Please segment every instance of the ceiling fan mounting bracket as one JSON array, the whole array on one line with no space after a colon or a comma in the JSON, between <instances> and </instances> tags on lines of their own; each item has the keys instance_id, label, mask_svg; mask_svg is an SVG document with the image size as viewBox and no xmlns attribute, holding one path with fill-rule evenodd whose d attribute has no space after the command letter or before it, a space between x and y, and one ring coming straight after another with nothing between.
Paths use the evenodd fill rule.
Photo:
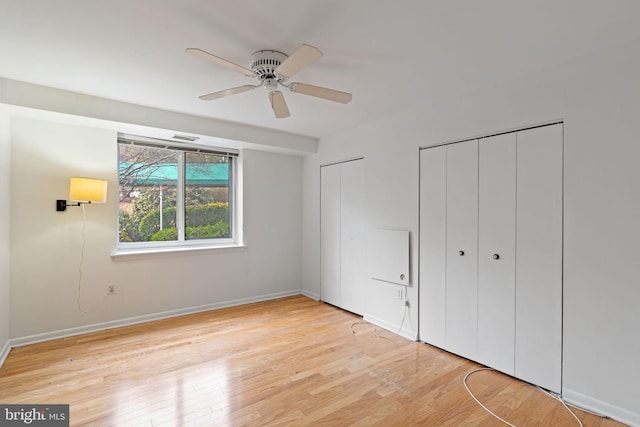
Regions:
<instances>
[{"instance_id":1,"label":"ceiling fan mounting bracket","mask_svg":"<svg viewBox=\"0 0 640 427\"><path fill-rule=\"evenodd\" d=\"M251 55L250 62L250 68L260 80L273 79L277 81L283 80L282 77L277 74L275 70L284 60L288 58L288 55L278 51L272 50L259 50Z\"/></svg>"}]
</instances>

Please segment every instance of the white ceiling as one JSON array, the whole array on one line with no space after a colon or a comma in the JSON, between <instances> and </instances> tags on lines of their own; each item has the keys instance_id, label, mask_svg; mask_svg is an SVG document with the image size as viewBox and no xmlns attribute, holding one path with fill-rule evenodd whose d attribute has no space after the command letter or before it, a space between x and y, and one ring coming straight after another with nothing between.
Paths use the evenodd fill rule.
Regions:
<instances>
[{"instance_id":1,"label":"white ceiling","mask_svg":"<svg viewBox=\"0 0 640 427\"><path fill-rule=\"evenodd\" d=\"M597 50L640 38L640 0L223 0L0 0L0 77L18 80L146 106L247 124L319 138L424 104L459 95L477 86L496 84ZM185 54L186 47L197 47L248 67L249 56L256 50L269 49L290 53L304 42L323 50L324 57L290 79L354 93L352 103L344 105L284 91L292 117L277 120L271 111L266 92L260 89L213 101L200 101L199 95L254 82L250 78Z\"/></svg>"}]
</instances>

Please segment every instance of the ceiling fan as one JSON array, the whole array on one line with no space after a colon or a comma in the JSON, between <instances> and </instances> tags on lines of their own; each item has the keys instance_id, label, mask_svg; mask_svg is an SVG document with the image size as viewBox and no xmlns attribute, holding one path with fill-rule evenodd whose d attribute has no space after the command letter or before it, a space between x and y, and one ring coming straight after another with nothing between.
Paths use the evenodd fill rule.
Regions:
<instances>
[{"instance_id":1,"label":"ceiling fan","mask_svg":"<svg viewBox=\"0 0 640 427\"><path fill-rule=\"evenodd\" d=\"M323 54L317 48L303 43L289 56L281 52L273 50L260 50L252 54L250 58L250 68L244 67L197 48L187 48L186 53L209 61L213 63L233 70L246 76L255 78L259 80L259 85L244 85L200 96L199 98L207 101L245 92L264 86L269 93L269 99L276 118L284 118L290 115L287 104L279 86L283 86L291 91L344 104L349 103L352 99L352 94L340 91L298 82L286 83L289 78L304 68L321 58Z\"/></svg>"}]
</instances>

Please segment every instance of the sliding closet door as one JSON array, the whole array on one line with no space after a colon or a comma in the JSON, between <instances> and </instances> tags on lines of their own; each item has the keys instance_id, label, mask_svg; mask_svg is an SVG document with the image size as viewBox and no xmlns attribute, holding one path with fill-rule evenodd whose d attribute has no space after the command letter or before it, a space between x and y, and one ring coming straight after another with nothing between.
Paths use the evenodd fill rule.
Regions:
<instances>
[{"instance_id":1,"label":"sliding closet door","mask_svg":"<svg viewBox=\"0 0 640 427\"><path fill-rule=\"evenodd\" d=\"M516 305L515 376L556 392L561 392L562 310L562 187L563 183L562 170L563 157L562 148L563 135L561 124L517 132L517 245L518 257L516 277Z\"/></svg>"},{"instance_id":2,"label":"sliding closet door","mask_svg":"<svg viewBox=\"0 0 640 427\"><path fill-rule=\"evenodd\" d=\"M339 164L321 167L321 266L321 300L334 305L340 305L341 237L340 233L341 223L341 211L340 207L341 197L341 169Z\"/></svg>"},{"instance_id":3,"label":"sliding closet door","mask_svg":"<svg viewBox=\"0 0 640 427\"><path fill-rule=\"evenodd\" d=\"M477 267L478 255L477 250L478 236L477 232L478 220L478 141L474 140L447 146L447 220L446 229L447 239L446 258L447 262L446 273L446 350L471 359L476 359L477 341Z\"/></svg>"},{"instance_id":4,"label":"sliding closet door","mask_svg":"<svg viewBox=\"0 0 640 427\"><path fill-rule=\"evenodd\" d=\"M340 277L341 284L340 307L358 314L362 314L363 288L363 280L365 275L364 238L364 222L363 218L364 206L364 160L359 160L346 162L341 164L341 183L340 202L341 206L340 267L341 272Z\"/></svg>"},{"instance_id":5,"label":"sliding closet door","mask_svg":"<svg viewBox=\"0 0 640 427\"><path fill-rule=\"evenodd\" d=\"M446 295L446 228L447 198L446 194L447 152L447 146L440 146L420 151L420 274L419 293L420 301L419 328L421 340L441 348L445 348L445 317Z\"/></svg>"},{"instance_id":6,"label":"sliding closet door","mask_svg":"<svg viewBox=\"0 0 640 427\"><path fill-rule=\"evenodd\" d=\"M479 212L478 243L478 361L510 375L514 374L515 293L516 241L516 133L510 133L483 139L479 142Z\"/></svg>"}]
</instances>

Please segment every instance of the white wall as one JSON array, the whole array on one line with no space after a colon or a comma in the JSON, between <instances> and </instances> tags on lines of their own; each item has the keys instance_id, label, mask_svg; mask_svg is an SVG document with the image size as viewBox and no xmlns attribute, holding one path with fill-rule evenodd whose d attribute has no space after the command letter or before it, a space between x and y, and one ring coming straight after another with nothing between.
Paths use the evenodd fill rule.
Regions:
<instances>
[{"instance_id":1,"label":"white wall","mask_svg":"<svg viewBox=\"0 0 640 427\"><path fill-rule=\"evenodd\" d=\"M10 328L9 303L10 296L9 275L10 245L10 210L6 202L0 210L0 366L9 349L8 343ZM10 120L9 115L0 110L0 200L8 200L10 195L10 187L9 183L10 171Z\"/></svg>"},{"instance_id":2,"label":"white wall","mask_svg":"<svg viewBox=\"0 0 640 427\"><path fill-rule=\"evenodd\" d=\"M426 101L424 107L322 140L317 154L304 159L303 284L307 293L319 293L319 165L358 155L365 156L367 214L363 219L367 227L407 228L412 234L412 286L409 290L411 305L409 320L405 322L405 334L412 335L417 327L418 171L418 147L436 144L559 119L565 122L564 322L563 393L567 399L609 414L620 420L640 425L640 407L636 387L640 380L637 362L640 358L640 318L637 314L640 270L636 248L640 235L640 192L637 187L640 182L639 104L640 94L640 40L576 59L552 69L538 70L515 80L465 93L451 93L446 100L437 101L427 94L415 93ZM395 299L394 286L369 280L364 312L384 325L399 327L403 311Z\"/></svg>"},{"instance_id":3,"label":"white wall","mask_svg":"<svg viewBox=\"0 0 640 427\"><path fill-rule=\"evenodd\" d=\"M18 117L13 117L11 124L11 323L10 334L13 339L84 327L96 324L196 307L247 301L299 292L301 275L301 157L248 150L242 153L243 160L245 248L240 248L111 258L116 244L117 212L117 151L115 131ZM77 303L83 220L82 208L72 206L65 212L55 212L55 200L67 198L70 176L87 176L109 180L108 203L86 206L86 243L82 275L81 306L88 314L78 310ZM109 296L100 307L109 283L116 285L116 295Z\"/></svg>"}]
</instances>

